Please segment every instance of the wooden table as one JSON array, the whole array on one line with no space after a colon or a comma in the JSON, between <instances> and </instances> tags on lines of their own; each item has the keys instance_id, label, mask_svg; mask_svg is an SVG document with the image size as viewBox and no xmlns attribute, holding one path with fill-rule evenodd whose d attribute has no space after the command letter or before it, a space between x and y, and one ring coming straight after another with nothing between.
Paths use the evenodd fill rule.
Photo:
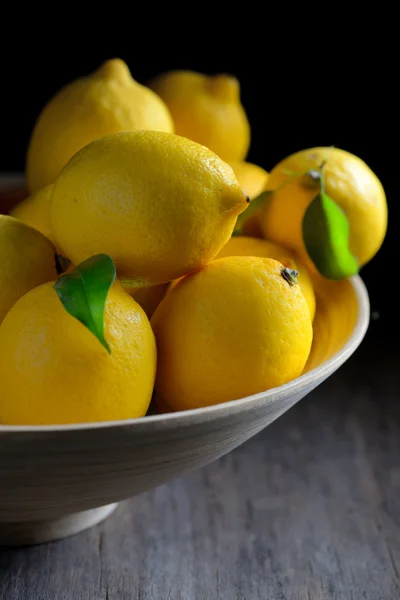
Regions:
<instances>
[{"instance_id":1,"label":"wooden table","mask_svg":"<svg viewBox=\"0 0 400 600\"><path fill-rule=\"evenodd\" d=\"M57 543L25 549L0 550L0 598L6 600L257 600L350 600L354 599L387 600L400 598L400 409L398 375L400 364L399 351L386 349L382 339L372 339L371 332L354 357L316 391L263 432L229 455L203 469L120 505L115 514L100 526L80 535Z\"/></svg>"}]
</instances>

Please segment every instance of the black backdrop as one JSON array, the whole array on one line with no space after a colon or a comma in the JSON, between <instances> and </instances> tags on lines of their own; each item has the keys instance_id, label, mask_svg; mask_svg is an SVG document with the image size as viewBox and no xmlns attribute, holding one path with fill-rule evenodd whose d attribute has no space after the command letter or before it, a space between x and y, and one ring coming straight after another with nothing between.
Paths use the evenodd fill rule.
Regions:
<instances>
[{"instance_id":1,"label":"black backdrop","mask_svg":"<svg viewBox=\"0 0 400 600\"><path fill-rule=\"evenodd\" d=\"M79 76L90 73L108 58L121 57L127 62L135 79L142 83L162 71L177 68L192 69L206 73L229 72L237 76L241 82L242 100L252 125L252 143L248 159L269 170L275 163L293 151L319 145L335 145L354 153L366 161L381 179L387 193L390 224L386 240L379 254L362 271L362 276L369 289L374 316L380 317L372 321L369 336L376 336L377 343L396 343L393 334L398 325L395 313L397 306L396 291L398 244L395 233L399 215L397 196L396 150L393 141L397 124L397 114L391 107L385 72L378 65L373 68L369 57L363 54L337 55L335 63L327 56L315 61L315 55L293 48L288 59L281 52L281 48L260 44L257 53L252 49L235 45L217 52L210 46L207 52L198 52L195 45L182 48L165 44L157 52L147 53L131 40L115 43L83 46L74 52L66 51L62 41L57 45L53 38L50 44L37 46L31 43L26 53L9 53L2 65L0 104L2 118L1 171L20 171L24 168L25 152L34 121L44 104L61 86ZM73 33L69 41L73 44Z\"/></svg>"}]
</instances>

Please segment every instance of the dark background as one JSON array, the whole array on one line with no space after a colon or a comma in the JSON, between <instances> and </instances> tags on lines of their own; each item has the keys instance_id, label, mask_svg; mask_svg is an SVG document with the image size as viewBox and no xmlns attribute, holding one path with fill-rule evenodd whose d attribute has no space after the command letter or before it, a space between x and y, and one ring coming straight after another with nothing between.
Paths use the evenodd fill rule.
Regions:
<instances>
[{"instance_id":1,"label":"dark background","mask_svg":"<svg viewBox=\"0 0 400 600\"><path fill-rule=\"evenodd\" d=\"M0 101L2 120L1 171L21 171L24 167L26 149L34 122L43 106L59 88L75 78L93 71L106 59L120 57L127 62L135 79L143 83L160 72L171 69L191 69L206 73L228 72L237 76L241 82L242 99L252 127L252 142L248 159L269 170L280 160L290 153L304 148L321 145L335 145L360 156L376 173L383 183L388 199L390 225L386 239L378 255L360 273L369 288L373 317L368 335L380 343L395 343L393 332L399 327L395 313L397 306L397 259L399 255L395 230L400 217L397 198L397 154L394 142L398 121L394 103L392 78L388 77L383 58L387 51L365 44L348 52L345 33L334 53L297 42L288 50L266 38L235 38L230 45L225 41L215 48L215 30L209 33L210 43L199 47L196 43L196 33L190 45L187 38L184 46L162 42L150 52L132 39L115 42L102 40L101 44L74 45L74 31L69 38L56 41L54 35L47 45L31 43L24 53L12 52L3 63L1 79L3 83Z\"/></svg>"}]
</instances>

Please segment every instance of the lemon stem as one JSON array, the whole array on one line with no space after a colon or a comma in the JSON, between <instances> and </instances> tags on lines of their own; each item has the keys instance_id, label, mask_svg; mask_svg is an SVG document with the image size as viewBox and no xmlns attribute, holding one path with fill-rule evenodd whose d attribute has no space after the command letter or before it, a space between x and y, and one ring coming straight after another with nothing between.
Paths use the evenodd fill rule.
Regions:
<instances>
[{"instance_id":1,"label":"lemon stem","mask_svg":"<svg viewBox=\"0 0 400 600\"><path fill-rule=\"evenodd\" d=\"M313 182L318 182L320 187L320 191L321 193L325 193L325 185L324 168L327 162L327 159L324 159L320 164L318 167L310 169L310 170L306 172L306 176L310 178Z\"/></svg>"},{"instance_id":2,"label":"lemon stem","mask_svg":"<svg viewBox=\"0 0 400 600\"><path fill-rule=\"evenodd\" d=\"M325 192L325 182L324 167L327 161L325 159L321 164L319 168L320 178L320 191L323 195Z\"/></svg>"},{"instance_id":3,"label":"lemon stem","mask_svg":"<svg viewBox=\"0 0 400 600\"><path fill-rule=\"evenodd\" d=\"M288 282L290 286L297 284L297 277L299 276L299 272L295 269L283 268L281 271L282 277Z\"/></svg>"}]
</instances>

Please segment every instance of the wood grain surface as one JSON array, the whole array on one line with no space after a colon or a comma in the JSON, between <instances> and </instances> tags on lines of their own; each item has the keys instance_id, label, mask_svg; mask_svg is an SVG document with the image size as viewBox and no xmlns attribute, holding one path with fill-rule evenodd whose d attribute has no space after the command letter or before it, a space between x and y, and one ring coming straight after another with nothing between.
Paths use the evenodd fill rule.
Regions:
<instances>
[{"instance_id":1,"label":"wood grain surface","mask_svg":"<svg viewBox=\"0 0 400 600\"><path fill-rule=\"evenodd\" d=\"M372 344L370 335L350 361L314 392L265 430L236 450L211 465L120 505L108 520L94 529L63 541L27 549L0 550L0 600L262 600L392 600L400 598L400 413L398 377L399 353L386 351L379 339Z\"/></svg>"}]
</instances>

